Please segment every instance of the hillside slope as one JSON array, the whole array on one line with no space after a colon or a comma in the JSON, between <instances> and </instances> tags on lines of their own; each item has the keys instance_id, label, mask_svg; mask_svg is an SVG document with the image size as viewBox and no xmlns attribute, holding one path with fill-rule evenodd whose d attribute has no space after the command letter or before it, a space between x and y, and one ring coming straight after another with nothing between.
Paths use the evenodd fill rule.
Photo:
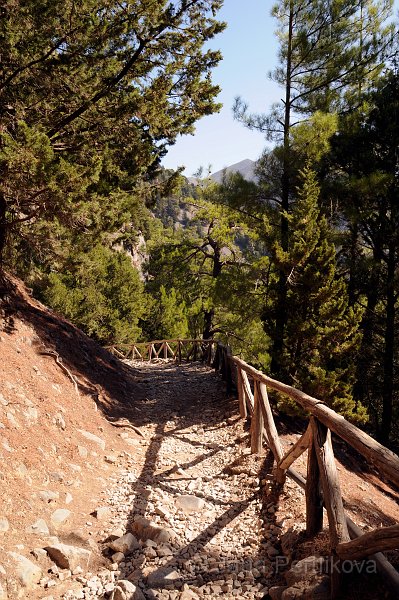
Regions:
<instances>
[{"instance_id":1,"label":"hillside slope","mask_svg":"<svg viewBox=\"0 0 399 600\"><path fill-rule=\"evenodd\" d=\"M19 597L25 593L30 598L43 598L43 588L37 597L30 585L22 586L17 555L36 561L30 554L33 549L45 547L49 534L56 534L61 541L72 539L81 547L96 547L89 542L104 528L104 523L91 516L107 487L110 476L142 452L143 439L130 429L130 444L119 435L122 430L111 425L105 418L126 415L135 423L143 424L134 408L135 400L139 398L139 387L132 369L124 370L123 365L76 328L31 298L21 283L11 277L2 291L1 310L0 356L2 375L0 383L0 598ZM51 564L40 551L38 564L43 576ZM102 562L98 552L94 552L91 566Z\"/></svg>"}]
</instances>

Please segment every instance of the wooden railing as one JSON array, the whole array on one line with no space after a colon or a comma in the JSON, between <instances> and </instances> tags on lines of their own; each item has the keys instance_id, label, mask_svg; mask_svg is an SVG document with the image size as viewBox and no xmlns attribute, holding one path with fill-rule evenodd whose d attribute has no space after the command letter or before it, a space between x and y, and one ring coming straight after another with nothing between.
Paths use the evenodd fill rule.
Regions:
<instances>
[{"instance_id":1,"label":"wooden railing","mask_svg":"<svg viewBox=\"0 0 399 600\"><path fill-rule=\"evenodd\" d=\"M341 561L356 560L371 556L399 598L399 574L381 552L399 548L399 524L363 533L359 527L345 515L342 494L331 439L331 431L355 449L377 468L380 474L390 480L395 486L399 486L399 457L342 417L322 402L290 386L272 379L232 354L229 347L218 343L215 354L213 365L226 382L228 392L237 391L240 414L243 418L251 416L251 448L253 453L260 453L264 441L272 452L275 461L274 478L277 483L283 484L287 475L294 479L306 492L306 533L312 537L323 529L323 507L327 511L332 556L335 566L332 570L331 583L331 597L335 599L340 597L341 570L339 566ZM281 445L268 395L268 388L287 395L304 409L309 415L309 422L305 431L298 441L285 454ZM307 450L307 479L293 469L291 464Z\"/></svg>"},{"instance_id":2,"label":"wooden railing","mask_svg":"<svg viewBox=\"0 0 399 600\"><path fill-rule=\"evenodd\" d=\"M323 401L312 397L297 389L271 378L232 354L230 347L213 340L191 339L177 340L158 340L149 342L113 345L107 348L120 358L141 360L170 359L177 361L201 360L214 368L225 380L228 393L237 393L241 418L251 418L251 449L253 453L261 453L264 441L273 454L275 464L274 477L277 484L283 485L287 474L305 490L306 504L306 533L312 537L323 529L323 509L327 512L332 560L331 587L331 599L340 599L341 572L340 562L371 557L399 598L399 573L381 552L399 548L399 524L378 529L365 533L345 514L342 495L331 438L331 431L355 449L377 468L380 474L399 487L399 457L331 409ZM285 394L305 410L309 417L309 422L304 433L285 454L281 444L268 395L268 389ZM307 450L307 475L306 479L291 466Z\"/></svg>"},{"instance_id":3,"label":"wooden railing","mask_svg":"<svg viewBox=\"0 0 399 600\"><path fill-rule=\"evenodd\" d=\"M210 365L214 355L214 348L216 344L215 340L191 339L175 339L173 340L158 340L147 342L143 342L128 344L120 344L109 346L106 348L120 358L126 359L148 361L159 359L173 359L179 362L200 360Z\"/></svg>"}]
</instances>

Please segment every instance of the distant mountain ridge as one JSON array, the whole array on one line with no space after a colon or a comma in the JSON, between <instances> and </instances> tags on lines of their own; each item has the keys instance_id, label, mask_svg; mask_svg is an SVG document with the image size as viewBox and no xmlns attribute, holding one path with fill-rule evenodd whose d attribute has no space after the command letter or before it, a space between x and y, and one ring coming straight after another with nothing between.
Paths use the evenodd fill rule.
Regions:
<instances>
[{"instance_id":1,"label":"distant mountain ridge","mask_svg":"<svg viewBox=\"0 0 399 600\"><path fill-rule=\"evenodd\" d=\"M256 182L257 178L255 174L255 170L256 162L249 159L245 159L232 165L226 167L210 175L210 179L211 179L217 183L221 183L223 179L224 174L240 173L246 181L252 181ZM186 179L191 183L197 186L199 179L192 176Z\"/></svg>"},{"instance_id":2,"label":"distant mountain ridge","mask_svg":"<svg viewBox=\"0 0 399 600\"><path fill-rule=\"evenodd\" d=\"M217 183L221 183L223 178L224 174L240 173L245 180L257 182L257 178L255 174L255 170L256 162L249 159L245 159L241 161L218 171L210 175L210 178Z\"/></svg>"}]
</instances>

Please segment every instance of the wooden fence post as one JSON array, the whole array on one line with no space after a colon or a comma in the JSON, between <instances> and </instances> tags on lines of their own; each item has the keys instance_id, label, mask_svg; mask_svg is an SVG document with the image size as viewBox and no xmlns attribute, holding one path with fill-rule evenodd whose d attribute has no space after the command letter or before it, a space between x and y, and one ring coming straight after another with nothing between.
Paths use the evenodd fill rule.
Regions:
<instances>
[{"instance_id":1,"label":"wooden fence post","mask_svg":"<svg viewBox=\"0 0 399 600\"><path fill-rule=\"evenodd\" d=\"M262 454L263 431L264 425L263 418L263 414L261 408L261 403L259 387L259 382L255 380L254 385L254 413L252 417L251 426L251 453L256 454Z\"/></svg>"},{"instance_id":2,"label":"wooden fence post","mask_svg":"<svg viewBox=\"0 0 399 600\"><path fill-rule=\"evenodd\" d=\"M181 348L182 342L179 338L178 343L177 354L179 365L182 361L182 355Z\"/></svg>"},{"instance_id":3,"label":"wooden fence post","mask_svg":"<svg viewBox=\"0 0 399 600\"><path fill-rule=\"evenodd\" d=\"M246 401L246 405L249 410L250 414L253 415L254 409L254 399L251 388L247 373L244 371L241 372L243 382L244 396L244 397Z\"/></svg>"},{"instance_id":4,"label":"wooden fence post","mask_svg":"<svg viewBox=\"0 0 399 600\"><path fill-rule=\"evenodd\" d=\"M245 393L242 372L239 366L236 367L237 373L237 388L240 414L241 418L247 418L247 408L245 398Z\"/></svg>"},{"instance_id":5,"label":"wooden fence post","mask_svg":"<svg viewBox=\"0 0 399 600\"><path fill-rule=\"evenodd\" d=\"M261 408L263 413L265 427L268 440L277 465L276 472L276 481L280 484L284 484L286 476L285 471L278 466L283 457L283 453L270 404L269 402L266 385L264 383L255 380L255 384L259 387Z\"/></svg>"},{"instance_id":6,"label":"wooden fence post","mask_svg":"<svg viewBox=\"0 0 399 600\"><path fill-rule=\"evenodd\" d=\"M212 365L216 372L219 372L220 360L220 347L218 343L217 342L214 358Z\"/></svg>"},{"instance_id":7,"label":"wooden fence post","mask_svg":"<svg viewBox=\"0 0 399 600\"><path fill-rule=\"evenodd\" d=\"M210 366L212 362L212 347L213 345L211 341L209 341L208 344L207 351L207 355L206 362L208 366Z\"/></svg>"},{"instance_id":8,"label":"wooden fence post","mask_svg":"<svg viewBox=\"0 0 399 600\"><path fill-rule=\"evenodd\" d=\"M350 540L343 504L338 474L335 461L331 440L331 431L316 419L312 419L312 425L313 437L320 474L323 491L324 502L328 516L330 540L332 552L331 595L332 600L340 598L340 590L342 578L342 573L340 567L340 562L337 557L336 550L338 544L346 542Z\"/></svg>"},{"instance_id":9,"label":"wooden fence post","mask_svg":"<svg viewBox=\"0 0 399 600\"><path fill-rule=\"evenodd\" d=\"M320 472L313 440L313 433L311 429L310 443L308 450L307 473L305 493L306 495L306 533L310 536L316 535L322 530L323 524L323 501L320 486ZM312 427L311 422L309 427Z\"/></svg>"}]
</instances>

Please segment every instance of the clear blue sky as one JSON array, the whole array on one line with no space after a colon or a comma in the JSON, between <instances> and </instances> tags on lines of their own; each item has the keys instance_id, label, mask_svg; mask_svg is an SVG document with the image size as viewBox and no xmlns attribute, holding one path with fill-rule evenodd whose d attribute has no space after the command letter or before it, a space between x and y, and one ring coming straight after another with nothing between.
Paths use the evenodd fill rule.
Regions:
<instances>
[{"instance_id":1,"label":"clear blue sky","mask_svg":"<svg viewBox=\"0 0 399 600\"><path fill-rule=\"evenodd\" d=\"M212 41L212 47L221 49L224 58L213 72L213 80L223 89L217 99L224 104L220 113L203 118L196 124L196 135L180 137L163 160L163 165L168 168L186 165L185 175L190 176L201 166L207 168L211 163L213 172L246 158L257 160L265 144L264 137L259 133L249 131L233 119L232 108L235 96L239 95L249 102L251 110L265 112L273 101L280 99L280 92L274 83L268 80L267 73L276 64L277 42L274 35L275 21L269 16L274 0L225 0L225 4L218 17L228 23L227 29Z\"/></svg>"},{"instance_id":2,"label":"clear blue sky","mask_svg":"<svg viewBox=\"0 0 399 600\"><path fill-rule=\"evenodd\" d=\"M272 103L280 100L282 91L275 84L269 80L267 74L277 63L277 41L275 35L276 21L269 15L275 0L225 0L225 4L218 17L228 23L227 29L212 41L212 47L221 49L224 58L213 72L213 79L222 89L218 99L223 105L220 113L203 118L197 123L195 135L180 137L163 160L163 165L168 168L186 167L184 174L189 177L201 166L207 168L210 163L212 172L216 171L247 158L254 160L258 159L266 143L264 137L258 132L250 131L232 118L232 106L237 95L248 101L250 110L256 112L266 112ZM395 0L396 13L399 4L399 0Z\"/></svg>"}]
</instances>

